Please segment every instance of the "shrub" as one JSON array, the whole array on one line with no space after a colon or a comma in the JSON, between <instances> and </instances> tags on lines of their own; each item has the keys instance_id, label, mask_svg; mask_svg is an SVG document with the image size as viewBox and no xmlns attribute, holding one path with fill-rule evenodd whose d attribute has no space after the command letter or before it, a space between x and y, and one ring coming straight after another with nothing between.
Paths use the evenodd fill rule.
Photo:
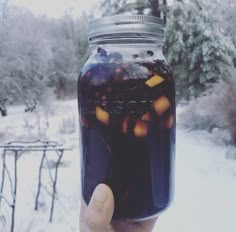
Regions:
<instances>
[{"instance_id":1,"label":"shrub","mask_svg":"<svg viewBox=\"0 0 236 232\"><path fill-rule=\"evenodd\" d=\"M200 99L192 100L187 106L184 111L180 114L179 119L179 124L190 130L206 130L210 132L215 128L223 127L223 120L219 120L215 114L214 115L213 110L211 110L204 108L205 99L201 98Z\"/></svg>"},{"instance_id":2,"label":"shrub","mask_svg":"<svg viewBox=\"0 0 236 232\"><path fill-rule=\"evenodd\" d=\"M228 123L228 128L231 134L232 139L235 145L236 143L236 80L231 80L227 83L227 87L225 91L225 101L223 107L223 108L225 111ZM236 74L235 72L235 76L236 78Z\"/></svg>"},{"instance_id":3,"label":"shrub","mask_svg":"<svg viewBox=\"0 0 236 232\"><path fill-rule=\"evenodd\" d=\"M67 114L62 117L59 130L61 134L71 134L76 132L76 122L72 109L69 107L68 106L65 110L67 111Z\"/></svg>"},{"instance_id":4,"label":"shrub","mask_svg":"<svg viewBox=\"0 0 236 232\"><path fill-rule=\"evenodd\" d=\"M236 77L236 70L233 70L230 76L219 82L214 86L212 90L207 92L202 96L198 98L191 101L190 102L185 109L179 116L179 123L185 127L192 130L197 129L203 129L207 130L211 132L215 128L226 129L230 132L231 138L233 143L236 144Z\"/></svg>"}]
</instances>

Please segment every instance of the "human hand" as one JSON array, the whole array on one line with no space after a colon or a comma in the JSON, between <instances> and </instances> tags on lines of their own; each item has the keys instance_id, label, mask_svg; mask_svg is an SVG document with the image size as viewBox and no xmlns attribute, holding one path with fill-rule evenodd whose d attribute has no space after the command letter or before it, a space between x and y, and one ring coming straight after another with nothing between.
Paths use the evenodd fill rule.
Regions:
<instances>
[{"instance_id":1,"label":"human hand","mask_svg":"<svg viewBox=\"0 0 236 232\"><path fill-rule=\"evenodd\" d=\"M111 190L106 184L101 184L96 187L88 207L81 205L80 216L80 231L83 232L151 232L154 226L157 219L156 218L141 222L119 221L112 221L112 217L114 209L114 199L113 194Z\"/></svg>"}]
</instances>

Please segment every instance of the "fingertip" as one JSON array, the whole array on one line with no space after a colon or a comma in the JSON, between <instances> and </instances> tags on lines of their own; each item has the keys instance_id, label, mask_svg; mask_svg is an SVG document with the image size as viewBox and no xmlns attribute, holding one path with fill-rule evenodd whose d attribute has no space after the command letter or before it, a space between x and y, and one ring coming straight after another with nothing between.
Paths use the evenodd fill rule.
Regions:
<instances>
[{"instance_id":1,"label":"fingertip","mask_svg":"<svg viewBox=\"0 0 236 232\"><path fill-rule=\"evenodd\" d=\"M109 225L111 221L114 209L114 199L113 194L111 190L107 185L103 184L99 184L95 189L87 209L85 214L85 218L90 228L100 228Z\"/></svg>"},{"instance_id":2,"label":"fingertip","mask_svg":"<svg viewBox=\"0 0 236 232\"><path fill-rule=\"evenodd\" d=\"M97 186L94 191L93 196L94 199L97 204L105 204L109 197L109 193L106 186L107 185L101 184Z\"/></svg>"},{"instance_id":3,"label":"fingertip","mask_svg":"<svg viewBox=\"0 0 236 232\"><path fill-rule=\"evenodd\" d=\"M111 189L108 185L101 183L103 184L100 184L96 187L93 196L94 194L96 198L98 201L100 196L101 198L101 196L105 197L104 194L105 196L106 194L106 199L100 199L102 198L99 199L104 201L103 203L108 202L106 203L111 203L113 202L114 204L114 199L112 190Z\"/></svg>"}]
</instances>

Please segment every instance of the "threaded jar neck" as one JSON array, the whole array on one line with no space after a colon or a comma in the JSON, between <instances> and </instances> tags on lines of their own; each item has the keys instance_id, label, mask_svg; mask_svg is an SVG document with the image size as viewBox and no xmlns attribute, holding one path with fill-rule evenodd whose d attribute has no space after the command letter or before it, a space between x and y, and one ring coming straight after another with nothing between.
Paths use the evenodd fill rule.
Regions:
<instances>
[{"instance_id":1,"label":"threaded jar neck","mask_svg":"<svg viewBox=\"0 0 236 232\"><path fill-rule=\"evenodd\" d=\"M123 43L127 42L130 43L134 43L159 42L161 43L164 33L164 22L160 18L151 16L143 15L114 15L116 16L105 17L95 20L90 23L89 36L89 44L104 43L108 42L113 43Z\"/></svg>"}]
</instances>

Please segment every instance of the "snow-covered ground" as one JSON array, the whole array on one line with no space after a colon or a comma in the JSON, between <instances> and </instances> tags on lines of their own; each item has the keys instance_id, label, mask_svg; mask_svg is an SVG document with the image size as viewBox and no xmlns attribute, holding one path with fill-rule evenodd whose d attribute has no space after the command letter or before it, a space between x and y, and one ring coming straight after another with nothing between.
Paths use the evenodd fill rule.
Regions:
<instances>
[{"instance_id":1,"label":"snow-covered ground","mask_svg":"<svg viewBox=\"0 0 236 232\"><path fill-rule=\"evenodd\" d=\"M0 118L0 144L17 139L35 139L39 134L43 138L62 141L67 146L74 149L71 151L67 151L63 158L63 165L59 171L59 176L57 188L58 192L58 199L55 206L54 222L52 224L48 223L50 207L50 194L51 188L50 179L45 168L44 181L44 185L40 201L40 208L38 212L34 212L34 203L37 187L38 168L40 159L40 153L34 153L26 154L19 159L18 169L19 177L16 216L16 232L79 232L79 222L80 190L80 166L78 142L77 121L77 104L75 100L70 101L57 102L38 114L34 113L25 113L23 107L19 106L10 108L8 117ZM236 228L236 160L227 160L225 157L229 148L214 141L212 135L204 131L197 131L189 132L177 125L177 141L175 195L175 199L171 207L165 212L159 218L154 231L161 232L235 232ZM9 210L6 204L2 204L0 215L0 232L9 232L10 214ZM7 186L5 195L10 201L9 186ZM8 158L8 167L12 167L12 157ZM52 160L54 156L52 152L50 156ZM0 162L0 176L1 174L1 160Z\"/></svg>"}]
</instances>

